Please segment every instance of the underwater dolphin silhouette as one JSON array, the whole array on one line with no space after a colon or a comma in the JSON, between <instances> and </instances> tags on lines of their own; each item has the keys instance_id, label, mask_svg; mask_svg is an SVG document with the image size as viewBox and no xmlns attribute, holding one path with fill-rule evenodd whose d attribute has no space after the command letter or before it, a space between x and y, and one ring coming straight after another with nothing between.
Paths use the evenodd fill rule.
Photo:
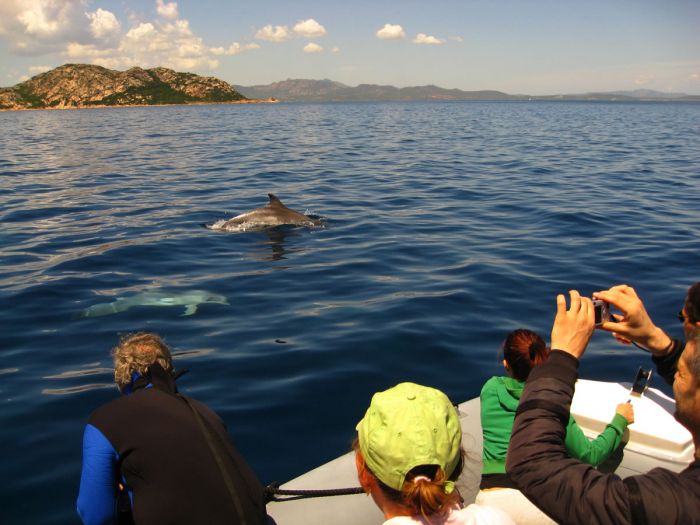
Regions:
<instances>
[{"instance_id":1,"label":"underwater dolphin silhouette","mask_svg":"<svg viewBox=\"0 0 700 525\"><path fill-rule=\"evenodd\" d=\"M278 197L268 192L269 201L267 205L239 215L227 220L222 220L208 226L210 229L230 231L244 231L248 229L261 229L285 225L304 226L318 226L323 223L319 220L295 211L285 206Z\"/></svg>"},{"instance_id":2,"label":"underwater dolphin silhouette","mask_svg":"<svg viewBox=\"0 0 700 525\"><path fill-rule=\"evenodd\" d=\"M187 316L195 314L199 304L212 303L229 305L226 297L203 290L192 290L177 294L172 294L161 292L144 292L129 297L119 298L113 302L95 304L82 311L79 317L97 317L109 315L125 311L135 306L184 306L185 310L182 316Z\"/></svg>"}]
</instances>

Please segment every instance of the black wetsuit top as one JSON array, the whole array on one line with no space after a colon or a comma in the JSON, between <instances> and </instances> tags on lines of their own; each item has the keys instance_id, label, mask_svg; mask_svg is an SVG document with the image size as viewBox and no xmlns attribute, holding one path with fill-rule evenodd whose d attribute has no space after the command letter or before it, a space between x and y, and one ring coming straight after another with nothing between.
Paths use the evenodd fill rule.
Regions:
<instances>
[{"instance_id":1,"label":"black wetsuit top","mask_svg":"<svg viewBox=\"0 0 700 525\"><path fill-rule=\"evenodd\" d=\"M187 398L201 416L206 432L199 425L193 410L177 391L174 378L157 365L152 368L142 385L137 384L133 393L119 398L97 409L90 417L88 425L97 429L114 448L116 462L114 488L120 482L124 483L131 496L133 519L136 524L241 524L256 525L266 522L265 503L262 488L255 475L232 443L220 418L204 404ZM234 490L229 490L216 456L218 456Z\"/></svg>"}]
</instances>

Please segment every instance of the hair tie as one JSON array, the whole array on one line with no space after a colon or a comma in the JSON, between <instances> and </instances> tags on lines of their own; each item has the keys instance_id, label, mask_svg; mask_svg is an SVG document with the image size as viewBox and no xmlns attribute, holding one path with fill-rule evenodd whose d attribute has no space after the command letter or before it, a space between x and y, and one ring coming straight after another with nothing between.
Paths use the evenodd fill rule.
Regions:
<instances>
[{"instance_id":1,"label":"hair tie","mask_svg":"<svg viewBox=\"0 0 700 525\"><path fill-rule=\"evenodd\" d=\"M530 360L534 360L536 354L537 348L537 343L536 341L532 343L531 343L529 347L529 354Z\"/></svg>"},{"instance_id":2,"label":"hair tie","mask_svg":"<svg viewBox=\"0 0 700 525\"><path fill-rule=\"evenodd\" d=\"M445 493L446 494L450 494L454 491L455 487L455 485L453 481L446 481L443 489Z\"/></svg>"},{"instance_id":3,"label":"hair tie","mask_svg":"<svg viewBox=\"0 0 700 525\"><path fill-rule=\"evenodd\" d=\"M428 476L422 475L418 475L413 478L413 482L416 483L420 480L424 480L429 482L433 482L432 481Z\"/></svg>"}]
</instances>

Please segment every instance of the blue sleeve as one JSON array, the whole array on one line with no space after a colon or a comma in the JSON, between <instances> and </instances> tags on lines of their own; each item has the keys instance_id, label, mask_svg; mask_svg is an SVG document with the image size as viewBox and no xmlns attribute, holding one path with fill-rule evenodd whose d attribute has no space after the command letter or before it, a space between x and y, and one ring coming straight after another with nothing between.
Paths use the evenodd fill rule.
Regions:
<instances>
[{"instance_id":1,"label":"blue sleeve","mask_svg":"<svg viewBox=\"0 0 700 525\"><path fill-rule=\"evenodd\" d=\"M117 464L119 458L118 454L106 437L95 427L89 424L85 428L83 439L83 460L79 493L77 501L77 512L85 525L100 525L111 524L115 522L116 497L117 489L115 485Z\"/></svg>"}]
</instances>

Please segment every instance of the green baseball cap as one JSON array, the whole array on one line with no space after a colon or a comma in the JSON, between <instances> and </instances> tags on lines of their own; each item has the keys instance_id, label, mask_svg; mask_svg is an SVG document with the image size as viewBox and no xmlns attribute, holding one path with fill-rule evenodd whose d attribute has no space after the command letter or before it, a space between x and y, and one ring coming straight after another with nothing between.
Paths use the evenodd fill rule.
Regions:
<instances>
[{"instance_id":1,"label":"green baseball cap","mask_svg":"<svg viewBox=\"0 0 700 525\"><path fill-rule=\"evenodd\" d=\"M449 478L460 459L461 429L457 411L445 394L436 389L412 383L405 382L387 390L375 394L364 417L356 426L361 453L369 469L386 485L396 490L401 490L407 473L417 466L426 465L435 465L440 467Z\"/></svg>"}]
</instances>

